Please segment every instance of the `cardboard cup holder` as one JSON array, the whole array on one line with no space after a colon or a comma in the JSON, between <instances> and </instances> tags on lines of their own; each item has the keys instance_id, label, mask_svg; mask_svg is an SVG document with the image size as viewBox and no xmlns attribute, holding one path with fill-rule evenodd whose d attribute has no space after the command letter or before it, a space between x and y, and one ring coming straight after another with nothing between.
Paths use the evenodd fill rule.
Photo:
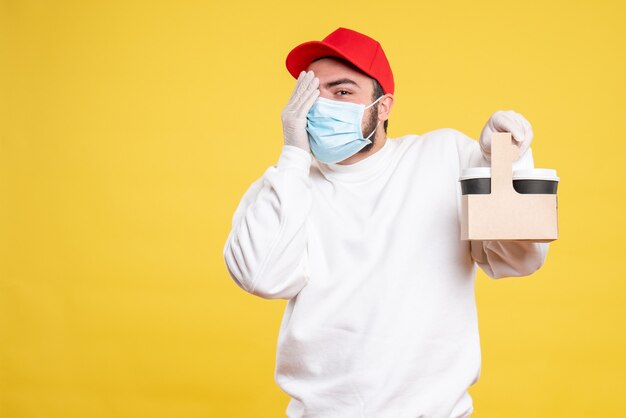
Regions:
<instances>
[{"instance_id":1,"label":"cardboard cup holder","mask_svg":"<svg viewBox=\"0 0 626 418\"><path fill-rule=\"evenodd\" d=\"M461 240L524 240L542 242L549 242L558 239L557 198L556 194L559 180L554 169L529 169L512 171L512 165L519 155L519 149L512 139L511 134L495 132L492 136L492 144L491 167L478 167L465 170L460 178L462 197Z\"/></svg>"}]
</instances>

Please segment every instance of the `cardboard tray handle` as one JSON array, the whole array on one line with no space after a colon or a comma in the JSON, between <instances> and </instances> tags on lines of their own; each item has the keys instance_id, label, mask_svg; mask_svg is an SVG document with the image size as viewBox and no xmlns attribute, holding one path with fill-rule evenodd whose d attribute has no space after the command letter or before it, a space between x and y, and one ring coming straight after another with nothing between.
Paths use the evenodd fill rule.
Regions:
<instances>
[{"instance_id":1,"label":"cardboard tray handle","mask_svg":"<svg viewBox=\"0 0 626 418\"><path fill-rule=\"evenodd\" d=\"M512 170L513 162L519 158L520 150L517 142L512 139L511 133L505 132L493 132L491 139L491 194L508 194L513 193L517 194L513 187Z\"/></svg>"}]
</instances>

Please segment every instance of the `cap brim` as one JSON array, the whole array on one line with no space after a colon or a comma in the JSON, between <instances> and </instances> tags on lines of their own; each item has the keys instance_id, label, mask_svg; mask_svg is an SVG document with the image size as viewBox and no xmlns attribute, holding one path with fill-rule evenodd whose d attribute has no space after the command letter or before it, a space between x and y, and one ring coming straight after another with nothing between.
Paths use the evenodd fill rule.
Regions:
<instances>
[{"instance_id":1,"label":"cap brim","mask_svg":"<svg viewBox=\"0 0 626 418\"><path fill-rule=\"evenodd\" d=\"M351 62L349 58L336 49L320 41L311 41L299 45L290 51L286 59L286 66L290 74L297 79L299 75L302 71L305 71L311 62L318 58L328 56L341 58Z\"/></svg>"}]
</instances>

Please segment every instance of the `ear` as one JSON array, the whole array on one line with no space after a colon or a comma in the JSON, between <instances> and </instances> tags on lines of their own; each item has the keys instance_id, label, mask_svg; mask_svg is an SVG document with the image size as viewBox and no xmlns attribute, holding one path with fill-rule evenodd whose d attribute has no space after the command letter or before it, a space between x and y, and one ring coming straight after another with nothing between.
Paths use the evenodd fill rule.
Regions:
<instances>
[{"instance_id":1,"label":"ear","mask_svg":"<svg viewBox=\"0 0 626 418\"><path fill-rule=\"evenodd\" d=\"M387 93L389 94L385 94L378 104L378 119L381 123L385 121L389 118L392 107L394 103L394 98L393 94Z\"/></svg>"}]
</instances>

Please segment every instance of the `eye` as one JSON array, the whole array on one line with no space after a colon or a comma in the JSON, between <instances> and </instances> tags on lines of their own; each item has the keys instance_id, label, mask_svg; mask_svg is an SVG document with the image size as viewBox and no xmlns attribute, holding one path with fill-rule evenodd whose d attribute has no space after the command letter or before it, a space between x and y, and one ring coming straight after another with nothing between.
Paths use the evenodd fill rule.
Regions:
<instances>
[{"instance_id":1,"label":"eye","mask_svg":"<svg viewBox=\"0 0 626 418\"><path fill-rule=\"evenodd\" d=\"M343 96L351 94L349 91L345 90L339 90L335 93L341 96Z\"/></svg>"}]
</instances>

